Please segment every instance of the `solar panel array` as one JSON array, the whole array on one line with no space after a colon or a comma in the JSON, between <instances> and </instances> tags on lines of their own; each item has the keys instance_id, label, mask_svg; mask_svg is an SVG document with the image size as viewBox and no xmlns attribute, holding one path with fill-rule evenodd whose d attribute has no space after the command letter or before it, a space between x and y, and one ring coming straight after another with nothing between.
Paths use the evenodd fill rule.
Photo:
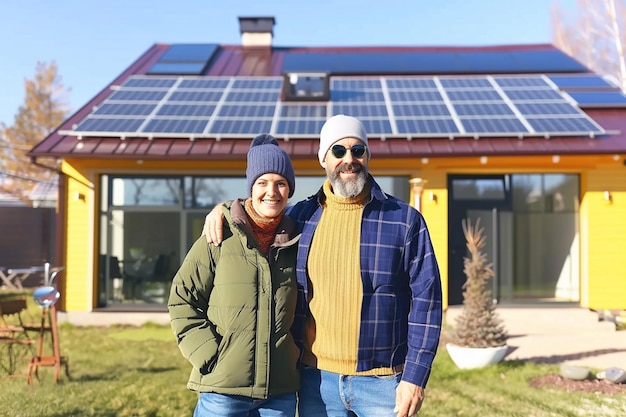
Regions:
<instances>
[{"instance_id":1,"label":"solar panel array","mask_svg":"<svg viewBox=\"0 0 626 417\"><path fill-rule=\"evenodd\" d=\"M593 136L605 133L604 129L583 112L570 97L545 75L531 75L521 76L504 75L500 76L452 76L440 77L418 76L331 77L329 102L281 102L282 77L242 77L134 76L113 90L102 104L65 134L80 136L141 137L210 137L249 138L257 134L267 132L281 138L316 137L326 119L334 114L349 114L362 120L369 134L375 137L469 137L492 136L522 137L533 136Z\"/></svg>"},{"instance_id":2,"label":"solar panel array","mask_svg":"<svg viewBox=\"0 0 626 417\"><path fill-rule=\"evenodd\" d=\"M505 50L426 51L402 51L356 52L334 51L316 52L307 50L286 52L282 66L282 72L325 72L339 75L362 74L455 74L462 73L466 74L527 73L579 73L588 69L582 64L558 49L526 50Z\"/></svg>"}]
</instances>

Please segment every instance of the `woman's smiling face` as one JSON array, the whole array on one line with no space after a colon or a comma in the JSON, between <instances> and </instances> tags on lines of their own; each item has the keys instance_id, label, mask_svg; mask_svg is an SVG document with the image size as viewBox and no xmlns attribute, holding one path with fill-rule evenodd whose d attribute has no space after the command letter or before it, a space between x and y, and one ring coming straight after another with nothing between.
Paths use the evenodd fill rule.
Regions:
<instances>
[{"instance_id":1,"label":"woman's smiling face","mask_svg":"<svg viewBox=\"0 0 626 417\"><path fill-rule=\"evenodd\" d=\"M252 187L251 197L254 210L260 215L267 218L274 218L280 215L285 209L287 205L289 192L289 185L286 179L281 175L272 173L268 173L257 178Z\"/></svg>"}]
</instances>

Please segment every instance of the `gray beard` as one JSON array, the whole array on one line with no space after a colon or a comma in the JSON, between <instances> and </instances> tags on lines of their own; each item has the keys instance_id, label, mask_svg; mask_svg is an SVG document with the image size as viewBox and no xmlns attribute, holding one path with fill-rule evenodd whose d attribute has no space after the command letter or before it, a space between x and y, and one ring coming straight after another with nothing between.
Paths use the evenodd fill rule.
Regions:
<instances>
[{"instance_id":1,"label":"gray beard","mask_svg":"<svg viewBox=\"0 0 626 417\"><path fill-rule=\"evenodd\" d=\"M354 164L354 168L357 168L357 178L353 180L345 182L341 179L340 174L341 171L346 169L346 165L339 166L336 170L331 172L327 171L328 177L333 188L333 193L344 198L352 198L358 196L363 190L367 182L367 171L361 164Z\"/></svg>"}]
</instances>

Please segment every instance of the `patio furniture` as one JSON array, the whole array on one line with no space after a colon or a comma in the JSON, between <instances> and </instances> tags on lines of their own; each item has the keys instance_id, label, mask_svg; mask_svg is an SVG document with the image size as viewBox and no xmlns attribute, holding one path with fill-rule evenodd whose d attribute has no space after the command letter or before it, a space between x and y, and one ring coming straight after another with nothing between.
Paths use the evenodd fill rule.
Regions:
<instances>
[{"instance_id":1,"label":"patio furniture","mask_svg":"<svg viewBox=\"0 0 626 417\"><path fill-rule=\"evenodd\" d=\"M24 268L0 268L0 278L4 286L5 286L9 289L22 290L24 281L33 274L42 273L46 274L46 265L42 266L35 266ZM55 273L59 272L61 268L53 268L47 273Z\"/></svg>"},{"instance_id":2,"label":"patio furniture","mask_svg":"<svg viewBox=\"0 0 626 417\"><path fill-rule=\"evenodd\" d=\"M30 317L28 313L26 299L22 297L7 299L0 299L0 343L6 351L6 355L1 355L3 358L2 366L7 371L10 376L19 376L15 374L19 360L27 358L32 354L32 347L36 341L28 335L28 321Z\"/></svg>"}]
</instances>

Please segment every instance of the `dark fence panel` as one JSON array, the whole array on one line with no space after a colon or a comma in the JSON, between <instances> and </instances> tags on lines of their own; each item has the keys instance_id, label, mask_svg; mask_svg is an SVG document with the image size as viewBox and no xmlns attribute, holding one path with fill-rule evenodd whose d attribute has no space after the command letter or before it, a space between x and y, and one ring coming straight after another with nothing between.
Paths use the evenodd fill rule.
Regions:
<instances>
[{"instance_id":1,"label":"dark fence panel","mask_svg":"<svg viewBox=\"0 0 626 417\"><path fill-rule=\"evenodd\" d=\"M0 267L9 268L25 268L33 266L42 266L46 262L54 263L56 250L55 229L55 218L56 214L54 208L10 207L0 207ZM42 276L34 275L25 280L24 285L28 287L41 285Z\"/></svg>"}]
</instances>

